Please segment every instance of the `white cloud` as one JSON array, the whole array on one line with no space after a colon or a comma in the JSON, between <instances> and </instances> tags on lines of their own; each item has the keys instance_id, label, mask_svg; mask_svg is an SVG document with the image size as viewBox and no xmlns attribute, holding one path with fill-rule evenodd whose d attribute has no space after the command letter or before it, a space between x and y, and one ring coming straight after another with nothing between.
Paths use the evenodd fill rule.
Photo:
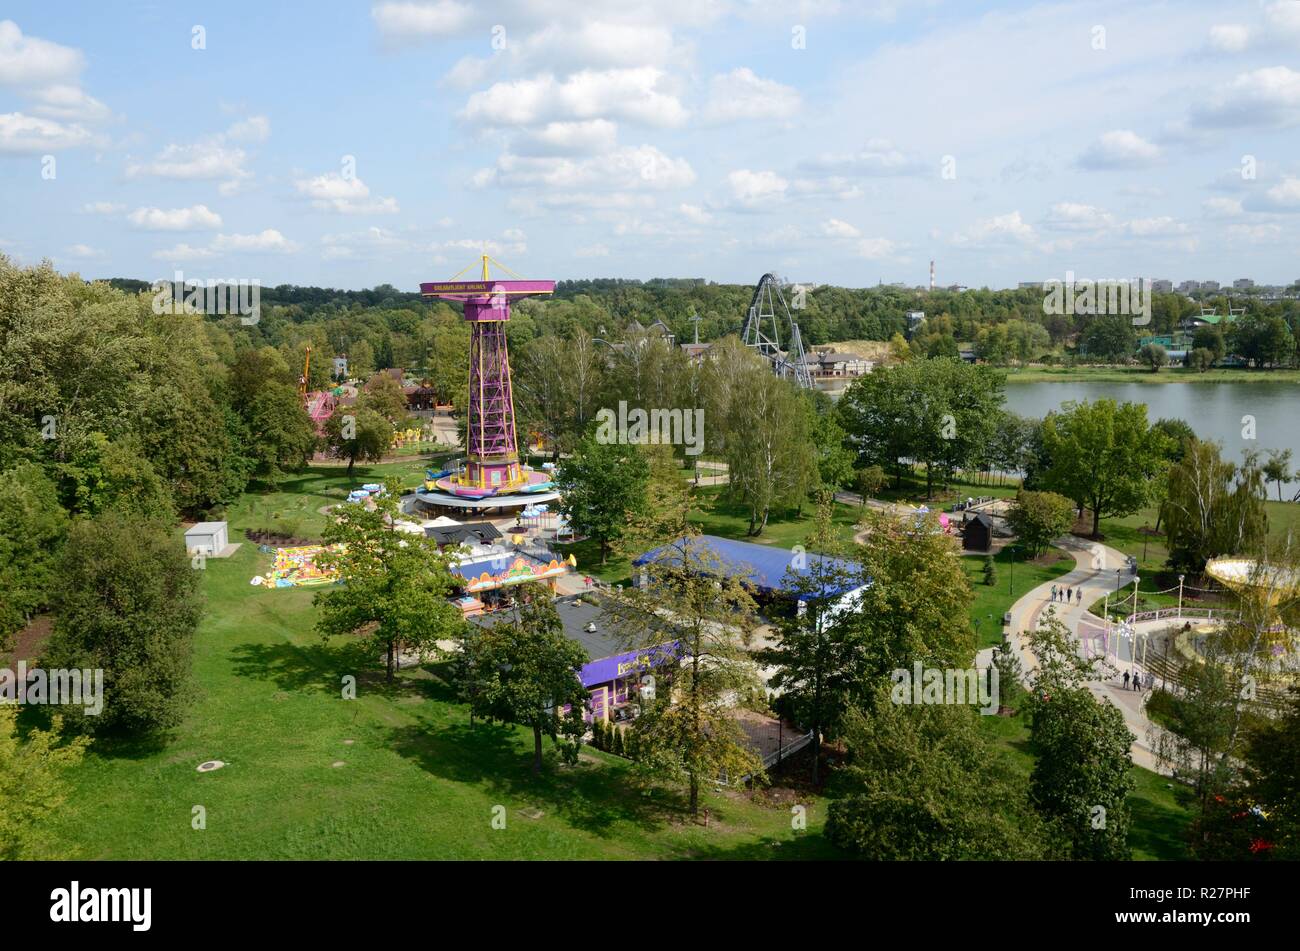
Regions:
<instances>
[{"instance_id":1,"label":"white cloud","mask_svg":"<svg viewBox=\"0 0 1300 951\"><path fill-rule=\"evenodd\" d=\"M449 0L439 0L431 3L405 2L385 2L376 4L372 9L371 15L382 36L393 42L408 42L412 40L453 35L472 21L473 9L470 5Z\"/></svg>"},{"instance_id":2,"label":"white cloud","mask_svg":"<svg viewBox=\"0 0 1300 951\"><path fill-rule=\"evenodd\" d=\"M1229 53L1238 53L1244 51L1249 43L1249 30L1245 26L1238 24L1220 24L1212 26L1209 32L1209 47L1215 51Z\"/></svg>"},{"instance_id":3,"label":"white cloud","mask_svg":"<svg viewBox=\"0 0 1300 951\"><path fill-rule=\"evenodd\" d=\"M1269 187L1260 198L1253 196L1245 202L1251 210L1281 212L1300 212L1300 178L1288 177L1278 183Z\"/></svg>"},{"instance_id":4,"label":"white cloud","mask_svg":"<svg viewBox=\"0 0 1300 951\"><path fill-rule=\"evenodd\" d=\"M599 243L575 249L574 256L581 258L608 257L610 254L610 249L604 244Z\"/></svg>"},{"instance_id":5,"label":"white cloud","mask_svg":"<svg viewBox=\"0 0 1300 951\"><path fill-rule=\"evenodd\" d=\"M435 243L429 250L436 251L471 251L477 254L485 253L494 256L520 255L526 253L527 245L522 239L522 233L515 231L515 239L511 239L511 232L507 231L503 236L506 240L464 238Z\"/></svg>"},{"instance_id":6,"label":"white cloud","mask_svg":"<svg viewBox=\"0 0 1300 951\"><path fill-rule=\"evenodd\" d=\"M729 173L727 179L734 199L742 204L749 205L768 200L783 200L790 183L773 171L763 170L738 169Z\"/></svg>"},{"instance_id":7,"label":"white cloud","mask_svg":"<svg viewBox=\"0 0 1300 951\"><path fill-rule=\"evenodd\" d=\"M954 245L965 247L978 247L1009 242L1027 244L1036 242L1037 236L1032 226L1024 221L1019 211L1014 211L1006 214L980 220L952 236L951 241Z\"/></svg>"},{"instance_id":8,"label":"white cloud","mask_svg":"<svg viewBox=\"0 0 1300 951\"><path fill-rule=\"evenodd\" d=\"M105 256L103 251L84 244L78 243L67 248L65 253L71 257L81 259L96 259Z\"/></svg>"},{"instance_id":9,"label":"white cloud","mask_svg":"<svg viewBox=\"0 0 1300 951\"><path fill-rule=\"evenodd\" d=\"M246 118L231 125L226 133L226 137L235 141L254 142L265 142L270 136L270 119L259 115Z\"/></svg>"},{"instance_id":10,"label":"white cloud","mask_svg":"<svg viewBox=\"0 0 1300 951\"><path fill-rule=\"evenodd\" d=\"M801 104L801 98L796 90L775 81L761 78L748 68L740 67L729 73L716 75L711 79L709 99L704 109L705 121L720 123L749 119L783 119L795 115Z\"/></svg>"},{"instance_id":11,"label":"white cloud","mask_svg":"<svg viewBox=\"0 0 1300 951\"><path fill-rule=\"evenodd\" d=\"M608 189L615 190L668 189L684 187L694 182L695 174L687 160L671 158L650 145L626 147L584 159L520 156L507 153L499 156L496 167L479 170L470 183L480 188L495 183L505 187L541 187L565 190Z\"/></svg>"},{"instance_id":12,"label":"white cloud","mask_svg":"<svg viewBox=\"0 0 1300 951\"><path fill-rule=\"evenodd\" d=\"M395 198L381 197L370 198L370 189L362 180L354 176L346 177L336 171L314 177L295 180L295 187L299 194L310 199L313 207L323 211L332 211L342 214L395 214L401 211Z\"/></svg>"},{"instance_id":13,"label":"white cloud","mask_svg":"<svg viewBox=\"0 0 1300 951\"><path fill-rule=\"evenodd\" d=\"M1079 165L1086 169L1098 170L1139 168L1152 165L1160 159L1160 149L1131 130L1112 130L1105 133L1079 157Z\"/></svg>"},{"instance_id":14,"label":"white cloud","mask_svg":"<svg viewBox=\"0 0 1300 951\"><path fill-rule=\"evenodd\" d=\"M611 151L616 147L617 125L605 118L580 121L563 121L549 122L542 128L530 131L517 141L517 151L523 154L588 154Z\"/></svg>"},{"instance_id":15,"label":"white cloud","mask_svg":"<svg viewBox=\"0 0 1300 951\"><path fill-rule=\"evenodd\" d=\"M1070 202L1063 202L1052 205L1044 222L1045 227L1053 230L1079 232L1090 232L1110 229L1115 225L1114 217L1111 213L1092 205Z\"/></svg>"},{"instance_id":16,"label":"white cloud","mask_svg":"<svg viewBox=\"0 0 1300 951\"><path fill-rule=\"evenodd\" d=\"M0 114L0 153L36 154L86 146L102 144L102 140L79 124L66 124L49 119L25 115L21 113Z\"/></svg>"},{"instance_id":17,"label":"white cloud","mask_svg":"<svg viewBox=\"0 0 1300 951\"><path fill-rule=\"evenodd\" d=\"M828 237L841 238L859 238L861 233L855 226L839 219L831 218L822 223L822 233Z\"/></svg>"},{"instance_id":18,"label":"white cloud","mask_svg":"<svg viewBox=\"0 0 1300 951\"><path fill-rule=\"evenodd\" d=\"M355 258L361 256L370 257L379 254L389 254L414 250L415 246L412 242L390 230L372 226L361 231L326 235L322 237L321 242L324 246L322 256L327 259Z\"/></svg>"},{"instance_id":19,"label":"white cloud","mask_svg":"<svg viewBox=\"0 0 1300 951\"><path fill-rule=\"evenodd\" d=\"M1243 214L1242 202L1238 199L1223 197L1214 197L1202 202L1202 209L1207 217L1222 219L1237 217Z\"/></svg>"},{"instance_id":20,"label":"white cloud","mask_svg":"<svg viewBox=\"0 0 1300 951\"><path fill-rule=\"evenodd\" d=\"M244 167L248 156L242 148L228 148L215 142L188 144L169 144L152 161L128 164L125 175L132 179L146 177L185 181L222 181L236 184L252 177L252 173Z\"/></svg>"},{"instance_id":21,"label":"white cloud","mask_svg":"<svg viewBox=\"0 0 1300 951\"><path fill-rule=\"evenodd\" d=\"M460 114L467 122L506 126L524 126L559 120L607 118L620 119L661 127L681 125L688 113L676 97L657 88L665 78L663 71L652 66L622 69L584 70L560 80L549 74L531 78L499 83L470 96Z\"/></svg>"},{"instance_id":22,"label":"white cloud","mask_svg":"<svg viewBox=\"0 0 1300 951\"><path fill-rule=\"evenodd\" d=\"M891 240L883 238L866 238L856 242L856 252L860 257L870 260L880 260L895 256L898 245Z\"/></svg>"},{"instance_id":23,"label":"white cloud","mask_svg":"<svg viewBox=\"0 0 1300 951\"><path fill-rule=\"evenodd\" d=\"M212 250L218 252L258 252L289 253L297 250L299 246L284 237L278 230L267 229L257 234L219 234L212 243Z\"/></svg>"},{"instance_id":24,"label":"white cloud","mask_svg":"<svg viewBox=\"0 0 1300 951\"><path fill-rule=\"evenodd\" d=\"M181 243L171 248L163 249L153 252L153 259L177 262L209 259L215 256L215 252L207 248L195 247L185 243Z\"/></svg>"},{"instance_id":25,"label":"white cloud","mask_svg":"<svg viewBox=\"0 0 1300 951\"><path fill-rule=\"evenodd\" d=\"M84 204L82 209L84 213L90 214L107 215L111 215L118 214L126 210L126 205L104 201L90 203Z\"/></svg>"},{"instance_id":26,"label":"white cloud","mask_svg":"<svg viewBox=\"0 0 1300 951\"><path fill-rule=\"evenodd\" d=\"M191 207L166 210L155 208L138 208L128 216L128 220L137 227L145 230L162 231L214 230L222 226L222 220L220 215L212 211L205 205L200 204Z\"/></svg>"},{"instance_id":27,"label":"white cloud","mask_svg":"<svg viewBox=\"0 0 1300 951\"><path fill-rule=\"evenodd\" d=\"M107 106L84 91L79 85L79 77L85 66L85 58L80 50L35 37L24 35L16 23L10 20L0 20L0 86L12 87L32 102L31 112L47 119L80 122L100 122L109 118L111 113Z\"/></svg>"},{"instance_id":28,"label":"white cloud","mask_svg":"<svg viewBox=\"0 0 1300 951\"><path fill-rule=\"evenodd\" d=\"M679 212L689 221L700 226L712 222L712 215L699 206L686 203L679 204Z\"/></svg>"},{"instance_id":29,"label":"white cloud","mask_svg":"<svg viewBox=\"0 0 1300 951\"><path fill-rule=\"evenodd\" d=\"M1262 68L1238 75L1232 81L1219 87L1204 100L1193 106L1189 116L1194 125L1212 128L1283 127L1300 123L1300 73L1284 66Z\"/></svg>"},{"instance_id":30,"label":"white cloud","mask_svg":"<svg viewBox=\"0 0 1300 951\"><path fill-rule=\"evenodd\" d=\"M16 23L10 20L2 20L0 24L0 84L14 86L40 86L74 80L84 67L84 56L79 50L38 38L24 35Z\"/></svg>"},{"instance_id":31,"label":"white cloud","mask_svg":"<svg viewBox=\"0 0 1300 951\"><path fill-rule=\"evenodd\" d=\"M903 152L886 139L872 139L859 151L847 153L826 153L801 163L800 170L810 173L852 177L873 178L918 175L928 170L937 172L937 165L930 167L919 157Z\"/></svg>"},{"instance_id":32,"label":"white cloud","mask_svg":"<svg viewBox=\"0 0 1300 951\"><path fill-rule=\"evenodd\" d=\"M70 84L56 84L39 89L31 94L35 104L32 110L41 115L56 119L95 122L101 122L112 116L109 108L101 102L85 93L79 86Z\"/></svg>"}]
</instances>

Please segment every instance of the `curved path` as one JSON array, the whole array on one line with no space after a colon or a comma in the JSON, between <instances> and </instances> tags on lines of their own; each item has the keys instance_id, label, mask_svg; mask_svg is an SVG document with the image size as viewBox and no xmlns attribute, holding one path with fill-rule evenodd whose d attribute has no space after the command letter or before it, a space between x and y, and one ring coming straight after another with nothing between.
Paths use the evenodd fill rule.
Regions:
<instances>
[{"instance_id":1,"label":"curved path","mask_svg":"<svg viewBox=\"0 0 1300 951\"><path fill-rule=\"evenodd\" d=\"M1054 608L1057 615L1077 637L1081 629L1096 630L1098 619L1087 610L1089 605L1115 590L1117 568L1125 582L1132 584L1132 575L1126 568L1127 557L1114 548L1073 536L1054 541L1055 546L1074 556L1076 567L1068 573L1034 588L1015 602L1010 609L1009 639L1025 673L1035 668L1036 660L1026 647L1022 632L1034 629L1048 608ZM1118 676L1092 682L1088 686L1097 697L1106 699L1118 708L1136 739L1131 749L1134 763L1158 772L1169 772L1158 767L1149 737L1158 729L1146 715L1144 707L1147 692L1125 689L1122 677L1125 671L1144 675L1148 672L1130 656L1128 643L1118 643L1118 656L1110 658ZM1072 603L1054 602L1050 594L1053 586L1075 589ZM977 663L983 665L990 662L992 648L981 652ZM1082 601L1077 597L1080 587L1083 591Z\"/></svg>"}]
</instances>

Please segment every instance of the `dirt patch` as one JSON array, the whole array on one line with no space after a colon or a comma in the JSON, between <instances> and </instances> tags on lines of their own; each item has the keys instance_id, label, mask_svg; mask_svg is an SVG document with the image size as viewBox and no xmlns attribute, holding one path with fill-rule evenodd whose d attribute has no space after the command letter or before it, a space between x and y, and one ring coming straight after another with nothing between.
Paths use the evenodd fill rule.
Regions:
<instances>
[{"instance_id":1,"label":"dirt patch","mask_svg":"<svg viewBox=\"0 0 1300 951\"><path fill-rule=\"evenodd\" d=\"M5 666L11 666L20 661L34 662L39 659L42 649L52 633L53 615L43 615L35 618L22 630L15 637L13 648L9 655L0 653L5 662Z\"/></svg>"}]
</instances>

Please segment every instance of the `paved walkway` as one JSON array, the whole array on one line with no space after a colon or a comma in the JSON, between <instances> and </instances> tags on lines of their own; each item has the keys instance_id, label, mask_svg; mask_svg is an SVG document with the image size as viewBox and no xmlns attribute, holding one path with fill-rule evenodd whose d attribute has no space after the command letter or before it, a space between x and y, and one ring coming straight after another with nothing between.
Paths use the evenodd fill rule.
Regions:
<instances>
[{"instance_id":1,"label":"paved walkway","mask_svg":"<svg viewBox=\"0 0 1300 951\"><path fill-rule=\"evenodd\" d=\"M1055 546L1074 556L1077 566L1065 575L1036 587L1016 601L1011 608L1010 641L1026 674L1037 667L1036 661L1026 647L1022 632L1033 629L1049 608L1054 608L1057 616L1077 636L1080 630L1096 630L1097 619L1086 610L1095 601L1116 590L1116 569L1121 569L1120 577L1126 584L1132 584L1132 575L1126 568L1127 556L1113 548L1071 535L1053 542ZM1110 658L1118 676L1087 685L1097 697L1106 699L1120 709L1127 725L1136 738L1132 748L1133 761L1137 764L1159 772L1169 772L1158 768L1149 737L1154 726L1142 708L1148 693L1124 688L1122 677L1125 671L1146 675L1147 671L1130 656L1130 645L1123 640L1116 644L1117 655ZM1053 584L1058 588L1072 588L1076 594L1070 604L1052 601L1051 594ZM988 655L982 651L977 663L988 664ZM1077 597L1080 587L1083 591L1082 601Z\"/></svg>"}]
</instances>

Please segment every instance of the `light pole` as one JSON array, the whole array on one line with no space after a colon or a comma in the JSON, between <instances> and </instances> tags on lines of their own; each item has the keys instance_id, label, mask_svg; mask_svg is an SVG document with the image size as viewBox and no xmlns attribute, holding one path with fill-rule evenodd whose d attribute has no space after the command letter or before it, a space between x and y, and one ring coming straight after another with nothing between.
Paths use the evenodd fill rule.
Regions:
<instances>
[{"instance_id":1,"label":"light pole","mask_svg":"<svg viewBox=\"0 0 1300 951\"><path fill-rule=\"evenodd\" d=\"M1014 578L1015 544L1008 547L1010 559L1010 568L1009 595L1014 595Z\"/></svg>"},{"instance_id":2,"label":"light pole","mask_svg":"<svg viewBox=\"0 0 1300 951\"><path fill-rule=\"evenodd\" d=\"M1137 612L1138 598L1138 592L1140 580L1139 576L1135 574L1133 581L1134 585L1134 596L1133 609L1131 617L1135 617Z\"/></svg>"},{"instance_id":3,"label":"light pole","mask_svg":"<svg viewBox=\"0 0 1300 951\"><path fill-rule=\"evenodd\" d=\"M1178 617L1181 621L1181 615L1183 595L1183 589L1184 575L1180 574L1178 578L1179 584L1178 609Z\"/></svg>"}]
</instances>

